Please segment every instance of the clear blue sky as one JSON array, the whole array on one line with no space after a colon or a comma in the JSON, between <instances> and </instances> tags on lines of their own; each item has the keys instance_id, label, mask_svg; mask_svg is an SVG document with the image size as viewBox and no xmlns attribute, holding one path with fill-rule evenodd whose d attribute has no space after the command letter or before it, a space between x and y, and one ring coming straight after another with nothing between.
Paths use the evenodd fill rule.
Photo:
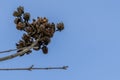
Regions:
<instances>
[{"instance_id":1,"label":"clear blue sky","mask_svg":"<svg viewBox=\"0 0 120 80\"><path fill-rule=\"evenodd\" d=\"M49 20L50 22L54 22L56 23L61 21L64 22L65 26L65 30L60 33L58 32L56 33L49 46L49 53L48 55L44 55L41 51L35 52L32 53L32 54L2 62L0 62L0 68L24 67L25 67L29 66L33 64L36 67L40 67L59 66L68 65L69 69L65 71L64 70L32 71L0 71L0 79L3 80L120 80L120 0L28 0L1 0L0 3L0 44L1 42L0 51L8 49L15 48L15 43L17 43L19 39L21 39L23 32L17 31L13 22L14 18L12 15L13 11L19 6L24 6L26 11L31 13L31 19L36 17L39 16L43 17L46 16ZM0 55L1 58L4 55Z\"/></svg>"}]
</instances>

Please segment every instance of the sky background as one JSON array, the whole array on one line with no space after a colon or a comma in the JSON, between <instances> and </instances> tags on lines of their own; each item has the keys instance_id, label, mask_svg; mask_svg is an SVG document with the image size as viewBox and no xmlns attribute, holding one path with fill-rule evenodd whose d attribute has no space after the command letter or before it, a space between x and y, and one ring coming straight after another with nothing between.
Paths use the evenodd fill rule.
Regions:
<instances>
[{"instance_id":1,"label":"sky background","mask_svg":"<svg viewBox=\"0 0 120 80\"><path fill-rule=\"evenodd\" d=\"M56 32L51 42L48 47L49 47L49 52L46 56L40 51L35 52L34 50L32 54L23 56L24 57L19 57L9 60L1 62L0 63L0 68L5 68L24 67L28 67L32 65L36 67L47 67L62 66L67 65L69 66L68 70L55 70L27 71L0 71L0 79L3 80L120 80L120 0L1 0L0 3L0 46L0 51L10 49L14 49L15 47L15 43L16 43L20 40L23 33L23 32L16 30L14 22L13 23L14 18L12 15L13 11L19 6L24 6L26 12L30 12L31 14L31 22L33 18L37 18L39 16L44 17L44 16L48 18L50 22L64 22L65 26L65 27L64 31L60 32ZM7 55L13 53L7 53L4 55L0 55L0 57Z\"/></svg>"}]
</instances>

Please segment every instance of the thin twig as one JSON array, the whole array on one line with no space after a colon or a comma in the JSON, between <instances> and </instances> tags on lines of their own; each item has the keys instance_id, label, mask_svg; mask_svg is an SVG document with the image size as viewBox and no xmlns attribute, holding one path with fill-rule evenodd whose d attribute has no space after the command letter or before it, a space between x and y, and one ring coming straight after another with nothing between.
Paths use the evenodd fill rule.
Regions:
<instances>
[{"instance_id":1,"label":"thin twig","mask_svg":"<svg viewBox=\"0 0 120 80\"><path fill-rule=\"evenodd\" d=\"M67 70L68 66L58 67L52 67L40 68L33 68L33 65L27 68L0 68L0 70L30 70L28 71L37 70L47 70L56 69L60 69Z\"/></svg>"},{"instance_id":2,"label":"thin twig","mask_svg":"<svg viewBox=\"0 0 120 80\"><path fill-rule=\"evenodd\" d=\"M0 55L2 53L13 52L11 51L22 50L26 48L27 47L22 47L24 48L15 49L11 49L3 51L0 51Z\"/></svg>"},{"instance_id":3,"label":"thin twig","mask_svg":"<svg viewBox=\"0 0 120 80\"><path fill-rule=\"evenodd\" d=\"M13 51L16 51L18 49L9 49L11 50L0 51L0 53L5 53Z\"/></svg>"}]
</instances>

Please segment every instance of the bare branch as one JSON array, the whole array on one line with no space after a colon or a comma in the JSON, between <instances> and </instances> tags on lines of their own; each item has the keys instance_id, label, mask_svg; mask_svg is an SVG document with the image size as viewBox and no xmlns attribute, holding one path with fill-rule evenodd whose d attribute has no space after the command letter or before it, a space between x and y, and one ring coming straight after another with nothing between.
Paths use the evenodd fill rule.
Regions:
<instances>
[{"instance_id":1,"label":"bare branch","mask_svg":"<svg viewBox=\"0 0 120 80\"><path fill-rule=\"evenodd\" d=\"M0 51L0 53L5 53L13 51L16 51L18 49L9 49L11 50Z\"/></svg>"},{"instance_id":2,"label":"bare branch","mask_svg":"<svg viewBox=\"0 0 120 80\"><path fill-rule=\"evenodd\" d=\"M0 50L0 54L3 53L11 52L14 51L18 50L22 50L28 47L24 47L22 48L16 49L12 49L1 51Z\"/></svg>"},{"instance_id":3,"label":"bare branch","mask_svg":"<svg viewBox=\"0 0 120 80\"><path fill-rule=\"evenodd\" d=\"M47 70L56 69L60 69L67 70L68 66L58 67L52 67L40 68L34 68L33 65L27 68L0 68L0 70L8 70L6 71L11 70L30 70L28 71L37 70Z\"/></svg>"}]
</instances>

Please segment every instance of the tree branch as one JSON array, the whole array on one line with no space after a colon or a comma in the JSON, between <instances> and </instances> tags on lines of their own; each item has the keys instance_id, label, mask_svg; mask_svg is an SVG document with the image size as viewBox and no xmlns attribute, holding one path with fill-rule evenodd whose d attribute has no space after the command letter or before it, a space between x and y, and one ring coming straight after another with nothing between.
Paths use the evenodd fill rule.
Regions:
<instances>
[{"instance_id":1,"label":"tree branch","mask_svg":"<svg viewBox=\"0 0 120 80\"><path fill-rule=\"evenodd\" d=\"M27 68L0 68L0 70L30 70L28 71L37 70L47 70L56 69L60 69L67 70L68 66L58 67L52 67L40 68L34 68L33 65Z\"/></svg>"},{"instance_id":2,"label":"tree branch","mask_svg":"<svg viewBox=\"0 0 120 80\"><path fill-rule=\"evenodd\" d=\"M19 49L8 49L10 50L0 51L0 53L5 53L18 50Z\"/></svg>"},{"instance_id":3,"label":"tree branch","mask_svg":"<svg viewBox=\"0 0 120 80\"><path fill-rule=\"evenodd\" d=\"M12 49L1 51L0 50L0 54L10 52L18 50L22 50L28 47L24 47L22 48L16 49Z\"/></svg>"}]
</instances>

